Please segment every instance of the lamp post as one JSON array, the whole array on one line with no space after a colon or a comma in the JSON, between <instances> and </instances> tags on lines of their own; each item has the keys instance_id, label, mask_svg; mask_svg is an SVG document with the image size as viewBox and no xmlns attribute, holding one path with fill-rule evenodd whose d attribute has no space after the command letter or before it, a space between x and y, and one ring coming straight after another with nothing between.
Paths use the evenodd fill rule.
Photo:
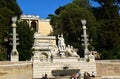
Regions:
<instances>
[{"instance_id":1,"label":"lamp post","mask_svg":"<svg viewBox=\"0 0 120 79\"><path fill-rule=\"evenodd\" d=\"M13 32L12 36L13 34L12 38L13 42L12 40L12 46L11 57L11 61L18 61L19 59L18 55L19 56L17 49L16 45L17 47L16 40L16 34L17 36L16 31L16 26L17 28L16 24L17 18L16 16L12 18L12 28Z\"/></svg>"},{"instance_id":2,"label":"lamp post","mask_svg":"<svg viewBox=\"0 0 120 79\"><path fill-rule=\"evenodd\" d=\"M86 29L86 20L84 19L82 19L81 22L83 26L83 31L84 43L85 48L84 51L84 57L87 58L89 54L88 45L88 41L86 31L87 27Z\"/></svg>"}]
</instances>

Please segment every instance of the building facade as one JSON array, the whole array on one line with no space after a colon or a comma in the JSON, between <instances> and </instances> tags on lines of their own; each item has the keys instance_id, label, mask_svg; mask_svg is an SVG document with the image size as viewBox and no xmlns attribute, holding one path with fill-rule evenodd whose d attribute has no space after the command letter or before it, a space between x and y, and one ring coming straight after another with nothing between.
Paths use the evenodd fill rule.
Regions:
<instances>
[{"instance_id":1,"label":"building facade","mask_svg":"<svg viewBox=\"0 0 120 79\"><path fill-rule=\"evenodd\" d=\"M35 32L34 36L34 40L33 51L34 55L32 59L34 61L43 61L41 62L45 61L49 61L50 56L51 58L52 52L52 51L56 51L52 49L55 49L56 47L56 40L55 36L50 36L50 35L53 30L51 25L50 24L50 20L48 19L40 19L39 16L31 15L21 15L20 19L21 21L24 20L29 24L29 27L33 27L32 28Z\"/></svg>"}]
</instances>

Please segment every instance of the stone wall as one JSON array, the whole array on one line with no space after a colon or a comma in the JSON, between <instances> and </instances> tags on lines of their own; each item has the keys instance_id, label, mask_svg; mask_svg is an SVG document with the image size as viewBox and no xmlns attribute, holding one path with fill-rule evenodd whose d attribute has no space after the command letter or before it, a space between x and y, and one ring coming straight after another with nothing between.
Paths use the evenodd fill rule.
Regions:
<instances>
[{"instance_id":1,"label":"stone wall","mask_svg":"<svg viewBox=\"0 0 120 79\"><path fill-rule=\"evenodd\" d=\"M96 61L97 75L100 76L120 76L120 60L100 60Z\"/></svg>"},{"instance_id":2,"label":"stone wall","mask_svg":"<svg viewBox=\"0 0 120 79\"><path fill-rule=\"evenodd\" d=\"M33 64L30 62L0 62L0 79L32 79L33 77L33 70L32 67L33 69Z\"/></svg>"},{"instance_id":3,"label":"stone wall","mask_svg":"<svg viewBox=\"0 0 120 79\"><path fill-rule=\"evenodd\" d=\"M33 67L33 71L34 75L33 73L33 78L41 78L42 76L42 74L47 73L48 78L53 78L57 77L53 75L52 71L56 70L60 70L64 71L65 66L66 67L71 70L71 69L75 70L73 69L80 69L82 75L83 77L84 72L90 72L88 73L95 72L96 74L96 63L91 61L92 62L87 62L83 60L84 61L79 61L77 57L69 57L63 58L65 57L61 58L54 58L52 62L48 61L42 62L36 61L32 63L34 63ZM69 79L68 77L67 79Z\"/></svg>"}]
</instances>

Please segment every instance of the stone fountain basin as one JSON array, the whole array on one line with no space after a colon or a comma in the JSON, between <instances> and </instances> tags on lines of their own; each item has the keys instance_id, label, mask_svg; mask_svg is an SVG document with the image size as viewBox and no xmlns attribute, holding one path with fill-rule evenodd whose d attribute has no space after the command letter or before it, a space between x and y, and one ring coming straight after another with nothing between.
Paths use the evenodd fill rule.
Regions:
<instances>
[{"instance_id":1,"label":"stone fountain basin","mask_svg":"<svg viewBox=\"0 0 120 79\"><path fill-rule=\"evenodd\" d=\"M76 73L81 69L64 69L60 70L52 70L52 75L55 76L70 76L75 73Z\"/></svg>"}]
</instances>

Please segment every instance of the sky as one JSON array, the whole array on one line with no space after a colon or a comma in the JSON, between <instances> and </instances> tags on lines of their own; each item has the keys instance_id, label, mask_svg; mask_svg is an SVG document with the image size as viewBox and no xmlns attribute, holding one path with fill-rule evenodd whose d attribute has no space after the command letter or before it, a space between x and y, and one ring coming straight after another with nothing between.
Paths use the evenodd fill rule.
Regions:
<instances>
[{"instance_id":1,"label":"sky","mask_svg":"<svg viewBox=\"0 0 120 79\"><path fill-rule=\"evenodd\" d=\"M37 15L41 18L43 19L48 17L49 14L54 14L55 10L58 8L60 7L58 6L63 6L67 4L72 2L74 0L17 0L17 2L21 9L23 14L28 15ZM98 5L92 2L90 3L93 4L95 6L96 6Z\"/></svg>"}]
</instances>

